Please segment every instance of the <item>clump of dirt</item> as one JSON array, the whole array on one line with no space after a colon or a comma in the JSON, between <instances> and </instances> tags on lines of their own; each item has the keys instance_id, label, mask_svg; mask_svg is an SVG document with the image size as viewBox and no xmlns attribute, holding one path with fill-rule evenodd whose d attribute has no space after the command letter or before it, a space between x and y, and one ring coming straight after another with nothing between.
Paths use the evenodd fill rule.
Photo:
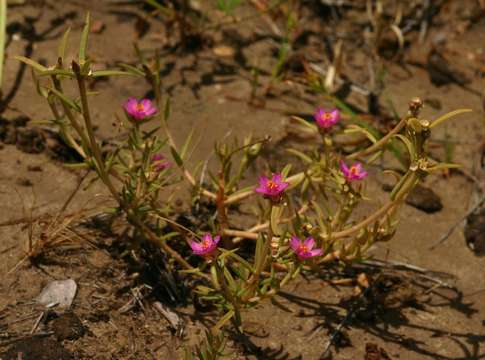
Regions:
<instances>
[{"instance_id":1,"label":"clump of dirt","mask_svg":"<svg viewBox=\"0 0 485 360\"><path fill-rule=\"evenodd\" d=\"M485 206L468 216L464 232L466 241L468 246L473 250L476 255L481 256L485 256Z\"/></svg>"},{"instance_id":2,"label":"clump of dirt","mask_svg":"<svg viewBox=\"0 0 485 360\"><path fill-rule=\"evenodd\" d=\"M72 354L56 341L50 338L44 338L34 337L18 341L8 349L5 353L1 354L1 359L6 360L16 360L20 359L25 360L70 360L74 358Z\"/></svg>"},{"instance_id":3,"label":"clump of dirt","mask_svg":"<svg viewBox=\"0 0 485 360\"><path fill-rule=\"evenodd\" d=\"M67 312L54 319L49 323L49 327L54 333L56 337L59 341L66 340L75 340L83 336L86 332L85 328L80 320L76 314L72 312Z\"/></svg>"},{"instance_id":4,"label":"clump of dirt","mask_svg":"<svg viewBox=\"0 0 485 360\"><path fill-rule=\"evenodd\" d=\"M58 133L47 128L32 127L28 126L30 118L24 116L20 116L9 120L4 118L0 118L0 141L8 145L15 145L21 151L28 154L39 154L45 152L52 158L59 161L71 163L82 161L82 157L66 144Z\"/></svg>"},{"instance_id":5,"label":"clump of dirt","mask_svg":"<svg viewBox=\"0 0 485 360\"><path fill-rule=\"evenodd\" d=\"M440 196L436 194L433 190L427 187L420 184L417 184L413 190L411 191L406 199L406 204L414 207L427 213L434 213L442 210L443 206ZM393 188L393 186L389 184L383 184L382 188L385 191L391 191Z\"/></svg>"},{"instance_id":6,"label":"clump of dirt","mask_svg":"<svg viewBox=\"0 0 485 360\"><path fill-rule=\"evenodd\" d=\"M358 319L363 321L374 322L388 313L399 311L407 307L420 307L420 303L426 299L422 298L416 285L404 277L392 274L381 273L375 277L375 280L370 282L370 284L363 292L353 296L349 299L344 299L343 303L348 305Z\"/></svg>"},{"instance_id":7,"label":"clump of dirt","mask_svg":"<svg viewBox=\"0 0 485 360\"><path fill-rule=\"evenodd\" d=\"M365 348L366 352L365 356L365 360L389 360L391 359L384 349L377 346L377 344L373 343L366 343Z\"/></svg>"},{"instance_id":8,"label":"clump of dirt","mask_svg":"<svg viewBox=\"0 0 485 360\"><path fill-rule=\"evenodd\" d=\"M407 204L415 207L427 213L432 213L442 210L443 206L441 199L433 190L424 186L418 184L411 192L408 196L406 200Z\"/></svg>"}]
</instances>

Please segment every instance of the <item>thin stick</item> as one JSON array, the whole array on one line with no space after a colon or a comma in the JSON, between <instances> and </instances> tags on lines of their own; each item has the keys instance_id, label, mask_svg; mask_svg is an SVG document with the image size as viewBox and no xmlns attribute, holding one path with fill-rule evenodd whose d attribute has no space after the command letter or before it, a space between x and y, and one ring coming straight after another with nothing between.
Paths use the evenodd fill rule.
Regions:
<instances>
[{"instance_id":1,"label":"thin stick","mask_svg":"<svg viewBox=\"0 0 485 360\"><path fill-rule=\"evenodd\" d=\"M342 321L339 324L328 340L323 352L321 358L325 358L327 354L343 326L350 320L353 315L355 310L352 306L349 311ZM359 297L362 298L366 296L373 286L374 283L377 283L381 275L382 274L379 274L374 282L369 286L361 293Z\"/></svg>"},{"instance_id":2,"label":"thin stick","mask_svg":"<svg viewBox=\"0 0 485 360\"><path fill-rule=\"evenodd\" d=\"M437 247L445 242L459 225L478 209L481 205L485 203L485 196L478 201L478 203L474 206L461 217L456 223L451 226L445 234L443 234L441 238L434 244L427 249L432 250L433 250Z\"/></svg>"},{"instance_id":3,"label":"thin stick","mask_svg":"<svg viewBox=\"0 0 485 360\"><path fill-rule=\"evenodd\" d=\"M428 275L427 274L431 272L430 270L423 268L414 265L401 262L388 260L387 261L375 260L367 260L360 263L371 266L384 268L389 267L396 269L403 269L419 273L419 276L430 281L434 282L440 286L452 289L456 287L439 279Z\"/></svg>"}]
</instances>

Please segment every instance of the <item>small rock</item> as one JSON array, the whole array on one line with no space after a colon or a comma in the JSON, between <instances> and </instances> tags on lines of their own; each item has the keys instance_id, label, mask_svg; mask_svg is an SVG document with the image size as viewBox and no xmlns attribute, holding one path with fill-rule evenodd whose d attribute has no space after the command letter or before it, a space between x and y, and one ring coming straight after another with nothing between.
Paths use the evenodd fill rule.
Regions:
<instances>
[{"instance_id":1,"label":"small rock","mask_svg":"<svg viewBox=\"0 0 485 360\"><path fill-rule=\"evenodd\" d=\"M56 304L62 308L69 308L72 303L77 291L77 285L75 281L71 279L65 280L58 280L50 282L47 286L46 285L40 294L36 299L37 302L45 306L52 304Z\"/></svg>"},{"instance_id":2,"label":"small rock","mask_svg":"<svg viewBox=\"0 0 485 360\"><path fill-rule=\"evenodd\" d=\"M406 204L410 205L423 211L427 213L432 213L442 210L443 206L441 199L433 190L424 186L417 184L413 190L410 193L406 199ZM391 191L394 187L388 184L383 184L382 187L384 191Z\"/></svg>"},{"instance_id":3,"label":"small rock","mask_svg":"<svg viewBox=\"0 0 485 360\"><path fill-rule=\"evenodd\" d=\"M429 54L427 64L427 68L431 82L438 87L449 84L454 83L461 85L465 85L471 82L463 73L459 71L451 65L445 57L437 50L433 49Z\"/></svg>"},{"instance_id":4,"label":"small rock","mask_svg":"<svg viewBox=\"0 0 485 360\"><path fill-rule=\"evenodd\" d=\"M410 193L406 199L407 204L415 207L427 213L433 213L441 210L443 207L440 197L431 189L418 184Z\"/></svg>"},{"instance_id":5,"label":"small rock","mask_svg":"<svg viewBox=\"0 0 485 360\"><path fill-rule=\"evenodd\" d=\"M464 233L467 245L477 256L485 256L485 205L482 208L476 211L468 217L466 223Z\"/></svg>"},{"instance_id":6,"label":"small rock","mask_svg":"<svg viewBox=\"0 0 485 360\"><path fill-rule=\"evenodd\" d=\"M213 52L218 56L223 57L230 57L234 56L235 52L235 49L229 46L225 45L221 45L213 48Z\"/></svg>"}]
</instances>

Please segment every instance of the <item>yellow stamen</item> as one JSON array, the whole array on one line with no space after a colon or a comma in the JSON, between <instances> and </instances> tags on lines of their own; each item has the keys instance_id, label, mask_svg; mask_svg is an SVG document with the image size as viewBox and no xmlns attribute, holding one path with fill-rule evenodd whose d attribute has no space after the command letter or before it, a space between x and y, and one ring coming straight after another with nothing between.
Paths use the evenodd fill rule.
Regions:
<instances>
[{"instance_id":1,"label":"yellow stamen","mask_svg":"<svg viewBox=\"0 0 485 360\"><path fill-rule=\"evenodd\" d=\"M201 244L202 248L205 250L209 248L211 246L211 242L208 240L203 240Z\"/></svg>"},{"instance_id":2,"label":"yellow stamen","mask_svg":"<svg viewBox=\"0 0 485 360\"><path fill-rule=\"evenodd\" d=\"M300 252L305 253L309 252L309 249L304 245L300 245L299 250Z\"/></svg>"},{"instance_id":3,"label":"yellow stamen","mask_svg":"<svg viewBox=\"0 0 485 360\"><path fill-rule=\"evenodd\" d=\"M267 187L271 190L277 189L278 185L278 184L271 180L269 180L267 184Z\"/></svg>"}]
</instances>

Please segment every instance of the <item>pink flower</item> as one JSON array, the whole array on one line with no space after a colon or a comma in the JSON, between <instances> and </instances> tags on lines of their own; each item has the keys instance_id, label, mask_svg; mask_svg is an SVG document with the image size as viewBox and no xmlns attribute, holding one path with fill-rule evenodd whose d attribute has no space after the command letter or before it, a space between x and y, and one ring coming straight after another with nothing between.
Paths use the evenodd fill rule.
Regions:
<instances>
[{"instance_id":1,"label":"pink flower","mask_svg":"<svg viewBox=\"0 0 485 360\"><path fill-rule=\"evenodd\" d=\"M135 120L139 121L150 117L157 113L157 110L149 99L143 99L139 101L132 97L130 97L123 105L124 109L129 116Z\"/></svg>"},{"instance_id":2,"label":"pink flower","mask_svg":"<svg viewBox=\"0 0 485 360\"><path fill-rule=\"evenodd\" d=\"M210 234L206 233L202 238L200 242L192 240L189 244L192 250L195 255L204 256L208 256L212 255L215 250L217 249L217 245L220 240L220 236L216 236L213 238Z\"/></svg>"},{"instance_id":3,"label":"pink flower","mask_svg":"<svg viewBox=\"0 0 485 360\"><path fill-rule=\"evenodd\" d=\"M340 161L340 168L344 175L347 180L350 181L361 180L368 176L368 174L363 168L361 163L357 162L350 167L350 168L342 161Z\"/></svg>"},{"instance_id":4,"label":"pink flower","mask_svg":"<svg viewBox=\"0 0 485 360\"><path fill-rule=\"evenodd\" d=\"M313 249L315 245L315 241L312 237L308 237L307 239L302 242L298 237L292 235L290 242L290 246L295 254L297 255L300 260L302 260L321 255L323 252L321 248Z\"/></svg>"},{"instance_id":5,"label":"pink flower","mask_svg":"<svg viewBox=\"0 0 485 360\"><path fill-rule=\"evenodd\" d=\"M314 118L318 126L322 129L328 129L335 125L335 124L339 122L340 118L340 112L338 109L334 109L330 111L326 111L326 110L322 108L318 108L315 114L314 113Z\"/></svg>"},{"instance_id":6,"label":"pink flower","mask_svg":"<svg viewBox=\"0 0 485 360\"><path fill-rule=\"evenodd\" d=\"M289 182L282 182L282 174L277 173L272 175L272 178L270 179L265 176L261 176L259 179L259 187L255 188L255 192L262 194L266 197L273 201L277 201L280 199L281 195L285 189L289 186Z\"/></svg>"},{"instance_id":7,"label":"pink flower","mask_svg":"<svg viewBox=\"0 0 485 360\"><path fill-rule=\"evenodd\" d=\"M172 164L170 161L166 160L164 156L161 154L154 154L152 158L152 164L155 170L155 171L160 172L172 166Z\"/></svg>"}]
</instances>

